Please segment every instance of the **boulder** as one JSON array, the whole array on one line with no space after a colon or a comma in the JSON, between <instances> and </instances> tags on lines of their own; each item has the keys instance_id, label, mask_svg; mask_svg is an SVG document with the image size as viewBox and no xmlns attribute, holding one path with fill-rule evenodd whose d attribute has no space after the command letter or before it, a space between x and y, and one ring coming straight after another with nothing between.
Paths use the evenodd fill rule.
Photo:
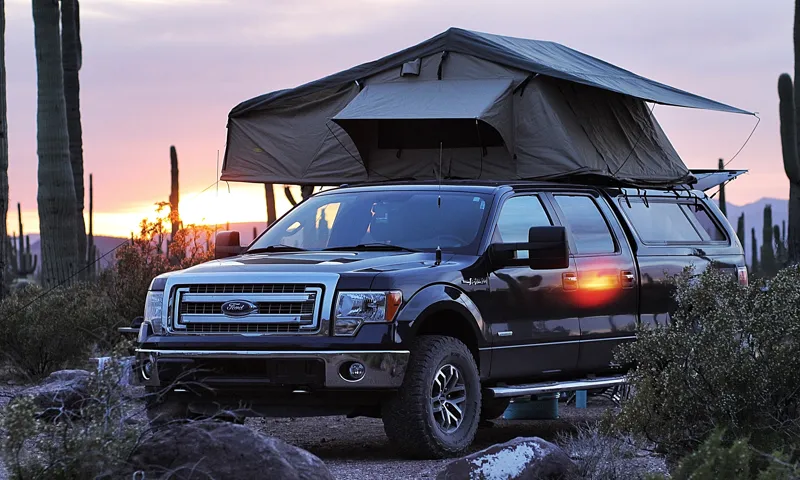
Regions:
<instances>
[{"instance_id":1,"label":"boulder","mask_svg":"<svg viewBox=\"0 0 800 480\"><path fill-rule=\"evenodd\" d=\"M158 430L138 447L131 458L133 468L146 474L146 478L157 478L168 473L170 479L181 480L207 479L211 478L244 480L270 478L290 480L333 480L334 478L325 465L319 458L306 451L288 444L279 439L266 436L242 425L213 421L198 421L174 425Z\"/></svg>"},{"instance_id":2,"label":"boulder","mask_svg":"<svg viewBox=\"0 0 800 480\"><path fill-rule=\"evenodd\" d=\"M469 479L474 480L504 480L569 479L577 477L577 467L565 451L558 446L537 437L527 438L519 437L505 443L495 445L449 463L437 476L437 480Z\"/></svg>"},{"instance_id":3,"label":"boulder","mask_svg":"<svg viewBox=\"0 0 800 480\"><path fill-rule=\"evenodd\" d=\"M37 415L40 418L53 419L65 414L72 417L82 406L88 395L87 391L91 375L87 370L63 370L52 373L40 384L22 390L17 396L29 396L33 398L34 403L39 411Z\"/></svg>"}]
</instances>

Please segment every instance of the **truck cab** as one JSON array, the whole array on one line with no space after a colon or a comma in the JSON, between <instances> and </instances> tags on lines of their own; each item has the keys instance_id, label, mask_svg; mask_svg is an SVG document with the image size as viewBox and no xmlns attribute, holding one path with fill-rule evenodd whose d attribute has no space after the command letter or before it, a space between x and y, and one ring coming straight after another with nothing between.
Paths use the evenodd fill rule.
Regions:
<instances>
[{"instance_id":1,"label":"truck cab","mask_svg":"<svg viewBox=\"0 0 800 480\"><path fill-rule=\"evenodd\" d=\"M153 394L148 410L153 423L180 418L221 415L236 421L247 416L362 415L382 418L389 438L411 458L438 458L462 455L473 441L479 422L502 415L510 399L539 393L608 387L624 383L628 366L615 363L615 347L634 340L639 327L665 325L673 308L670 277L687 267L724 269L746 283L747 273L742 247L729 222L704 192L696 190L647 190L546 182L414 182L345 186L316 194L297 205L245 248L240 246L237 232L223 232L217 236L216 260L152 279L136 347L136 380Z\"/></svg>"}]
</instances>

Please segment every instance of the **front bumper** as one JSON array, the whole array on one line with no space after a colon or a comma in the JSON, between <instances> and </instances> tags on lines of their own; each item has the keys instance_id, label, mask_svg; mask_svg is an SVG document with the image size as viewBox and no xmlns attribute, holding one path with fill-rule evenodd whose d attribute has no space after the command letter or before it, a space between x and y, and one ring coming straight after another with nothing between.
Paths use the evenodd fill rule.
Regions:
<instances>
[{"instance_id":1,"label":"front bumper","mask_svg":"<svg viewBox=\"0 0 800 480\"><path fill-rule=\"evenodd\" d=\"M213 387L259 386L269 388L352 389L395 389L402 384L410 353L406 350L360 351L272 351L250 350L208 350L137 348L135 382L140 385L159 387L177 387L184 383L198 383ZM347 380L341 371L354 362L362 363L367 371L360 380ZM149 371L145 369L149 362Z\"/></svg>"}]
</instances>

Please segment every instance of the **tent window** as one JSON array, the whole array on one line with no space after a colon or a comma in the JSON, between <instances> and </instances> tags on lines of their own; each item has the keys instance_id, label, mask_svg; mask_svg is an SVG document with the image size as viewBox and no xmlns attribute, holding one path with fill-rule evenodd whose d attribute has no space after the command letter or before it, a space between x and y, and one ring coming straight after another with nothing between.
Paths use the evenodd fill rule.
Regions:
<instances>
[{"instance_id":1,"label":"tent window","mask_svg":"<svg viewBox=\"0 0 800 480\"><path fill-rule=\"evenodd\" d=\"M478 121L477 128L475 119L417 119L413 120L378 120L378 149L425 149L438 148L441 142L445 148L495 147L504 145L503 139L497 130L483 121Z\"/></svg>"}]
</instances>

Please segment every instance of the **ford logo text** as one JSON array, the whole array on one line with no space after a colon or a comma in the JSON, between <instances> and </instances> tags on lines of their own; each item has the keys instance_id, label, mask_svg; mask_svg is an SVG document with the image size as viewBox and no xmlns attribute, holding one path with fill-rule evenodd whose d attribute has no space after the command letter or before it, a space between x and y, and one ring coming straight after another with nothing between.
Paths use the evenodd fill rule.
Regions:
<instances>
[{"instance_id":1,"label":"ford logo text","mask_svg":"<svg viewBox=\"0 0 800 480\"><path fill-rule=\"evenodd\" d=\"M235 316L233 317L245 316L258 311L258 306L251 302L243 300L234 300L232 301L227 301L221 305L221 309L222 313L228 316Z\"/></svg>"}]
</instances>

